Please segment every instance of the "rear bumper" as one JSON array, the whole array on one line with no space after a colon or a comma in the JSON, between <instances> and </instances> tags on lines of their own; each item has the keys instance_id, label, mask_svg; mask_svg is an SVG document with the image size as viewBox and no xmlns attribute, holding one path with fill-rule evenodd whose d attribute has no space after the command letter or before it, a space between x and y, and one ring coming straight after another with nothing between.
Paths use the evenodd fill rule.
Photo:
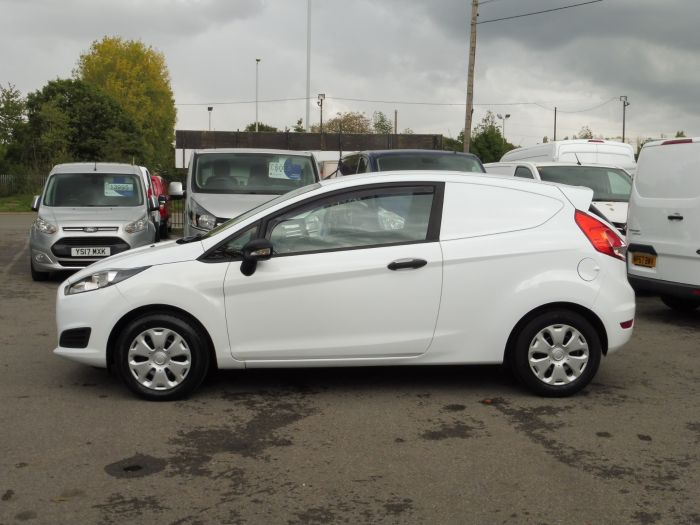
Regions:
<instances>
[{"instance_id":1,"label":"rear bumper","mask_svg":"<svg viewBox=\"0 0 700 525\"><path fill-rule=\"evenodd\" d=\"M656 279L646 277L642 277L628 273L628 280L632 287L635 291L649 293L655 295L664 295L687 299L696 299L700 300L700 286L696 286L672 282Z\"/></svg>"}]
</instances>

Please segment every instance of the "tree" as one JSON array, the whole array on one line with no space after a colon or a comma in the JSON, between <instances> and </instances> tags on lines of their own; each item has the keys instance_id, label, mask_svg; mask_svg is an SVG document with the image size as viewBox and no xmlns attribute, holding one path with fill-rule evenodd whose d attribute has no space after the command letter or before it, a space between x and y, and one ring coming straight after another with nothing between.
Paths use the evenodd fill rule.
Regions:
<instances>
[{"instance_id":1,"label":"tree","mask_svg":"<svg viewBox=\"0 0 700 525\"><path fill-rule=\"evenodd\" d=\"M548 136L544 136L542 141L543 145L545 143L549 143L549 140Z\"/></svg>"},{"instance_id":2,"label":"tree","mask_svg":"<svg viewBox=\"0 0 700 525\"><path fill-rule=\"evenodd\" d=\"M679 131L677 131L675 135L675 138L682 138L686 137L685 132L681 130Z\"/></svg>"},{"instance_id":3,"label":"tree","mask_svg":"<svg viewBox=\"0 0 700 525\"><path fill-rule=\"evenodd\" d=\"M0 145L6 145L12 142L16 135L18 129L23 122L23 118L25 110L25 101L20 92L16 89L14 85L8 83L7 87L0 86Z\"/></svg>"},{"instance_id":4,"label":"tree","mask_svg":"<svg viewBox=\"0 0 700 525\"><path fill-rule=\"evenodd\" d=\"M505 152L515 148L515 146L507 142L502 135L499 127L496 122L495 116L490 110L473 131L470 146L470 152L476 155L485 163L498 161Z\"/></svg>"},{"instance_id":5,"label":"tree","mask_svg":"<svg viewBox=\"0 0 700 525\"><path fill-rule=\"evenodd\" d=\"M587 126L583 126L579 132L578 134L578 138L581 139L593 139L594 137L593 133L590 128L590 127Z\"/></svg>"},{"instance_id":6,"label":"tree","mask_svg":"<svg viewBox=\"0 0 700 525\"><path fill-rule=\"evenodd\" d=\"M169 74L164 55L140 41L125 40L120 37L105 37L100 41L93 42L89 51L81 55L74 76L89 84L97 87L113 98L136 125L144 140L145 149L138 161L149 166L158 171L165 172L174 169L174 157L172 146L176 116L176 112Z\"/></svg>"},{"instance_id":7,"label":"tree","mask_svg":"<svg viewBox=\"0 0 700 525\"><path fill-rule=\"evenodd\" d=\"M297 121L293 128L293 131L296 132L305 132L305 129L303 125L303 119L300 117Z\"/></svg>"},{"instance_id":8,"label":"tree","mask_svg":"<svg viewBox=\"0 0 700 525\"><path fill-rule=\"evenodd\" d=\"M263 132L277 132L280 130L273 126L258 122L258 131ZM244 131L249 132L255 132L256 126L254 122L249 124L245 127Z\"/></svg>"},{"instance_id":9,"label":"tree","mask_svg":"<svg viewBox=\"0 0 700 525\"><path fill-rule=\"evenodd\" d=\"M389 134L393 133L393 125L391 121L383 112L379 111L375 111L373 114L373 127L374 133L381 134Z\"/></svg>"},{"instance_id":10,"label":"tree","mask_svg":"<svg viewBox=\"0 0 700 525\"><path fill-rule=\"evenodd\" d=\"M135 158L143 158L144 143L135 124L116 102L92 86L79 80L55 80L50 82L39 91L29 94L26 101L27 115L26 129L21 138L21 161L32 164L35 171L47 171L52 165L69 160L78 161L115 161L130 162Z\"/></svg>"},{"instance_id":11,"label":"tree","mask_svg":"<svg viewBox=\"0 0 700 525\"><path fill-rule=\"evenodd\" d=\"M365 134L372 133L372 128L370 120L364 113L354 112L348 112L344 113L337 113L336 116L324 122L324 132L335 133L341 132L345 134ZM313 125L310 130L316 133L320 132L320 125Z\"/></svg>"}]
</instances>

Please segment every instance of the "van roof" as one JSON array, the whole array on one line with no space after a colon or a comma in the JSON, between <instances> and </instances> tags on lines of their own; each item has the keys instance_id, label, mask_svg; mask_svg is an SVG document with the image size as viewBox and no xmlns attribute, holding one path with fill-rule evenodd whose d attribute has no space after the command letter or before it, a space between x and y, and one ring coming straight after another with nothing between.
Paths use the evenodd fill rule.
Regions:
<instances>
[{"instance_id":1,"label":"van roof","mask_svg":"<svg viewBox=\"0 0 700 525\"><path fill-rule=\"evenodd\" d=\"M140 174L140 168L135 165L123 163L93 162L78 162L74 163L67 163L55 165L49 173L119 173Z\"/></svg>"},{"instance_id":2,"label":"van roof","mask_svg":"<svg viewBox=\"0 0 700 525\"><path fill-rule=\"evenodd\" d=\"M311 156L313 154L309 151L294 150L272 149L248 148L218 148L214 149L204 149L194 150L194 155L227 153L238 154L265 154L286 155Z\"/></svg>"},{"instance_id":3,"label":"van roof","mask_svg":"<svg viewBox=\"0 0 700 525\"><path fill-rule=\"evenodd\" d=\"M692 138L688 137L676 137L678 138L666 139L658 139L647 142L643 145L644 148L651 147L666 145L675 145L693 143L700 143L700 137L696 137Z\"/></svg>"}]
</instances>

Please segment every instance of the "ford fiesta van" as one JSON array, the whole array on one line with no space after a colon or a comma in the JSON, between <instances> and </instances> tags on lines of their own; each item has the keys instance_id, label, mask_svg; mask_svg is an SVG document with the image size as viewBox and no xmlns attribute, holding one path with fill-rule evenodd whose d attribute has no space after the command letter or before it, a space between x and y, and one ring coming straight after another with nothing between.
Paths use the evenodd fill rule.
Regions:
<instances>
[{"instance_id":1,"label":"ford fiesta van","mask_svg":"<svg viewBox=\"0 0 700 525\"><path fill-rule=\"evenodd\" d=\"M692 310L700 306L700 138L685 138L680 139L652 141L644 145L640 154L637 175L634 180L629 205L628 230L628 278L634 289L658 294L665 304L676 310Z\"/></svg>"},{"instance_id":2,"label":"ford fiesta van","mask_svg":"<svg viewBox=\"0 0 700 525\"><path fill-rule=\"evenodd\" d=\"M149 215L158 209L158 202L148 197L140 167L126 164L90 162L62 164L55 166L49 174L42 195L33 197L32 210L39 212L30 230L30 267L33 280L45 280L53 271L82 269L96 261L132 248L149 244L156 240L157 230Z\"/></svg>"}]
</instances>

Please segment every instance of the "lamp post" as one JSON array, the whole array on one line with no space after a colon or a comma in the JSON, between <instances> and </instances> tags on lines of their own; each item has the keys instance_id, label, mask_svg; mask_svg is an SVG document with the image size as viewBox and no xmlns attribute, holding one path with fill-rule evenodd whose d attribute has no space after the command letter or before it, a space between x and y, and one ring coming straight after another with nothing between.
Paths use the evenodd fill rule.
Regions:
<instances>
[{"instance_id":1,"label":"lamp post","mask_svg":"<svg viewBox=\"0 0 700 525\"><path fill-rule=\"evenodd\" d=\"M510 114L500 115L502 114L497 114L497 118L501 119L502 121L502 133L504 142L506 141L505 134L505 123L506 119L510 118L511 116Z\"/></svg>"},{"instance_id":2,"label":"lamp post","mask_svg":"<svg viewBox=\"0 0 700 525\"><path fill-rule=\"evenodd\" d=\"M209 123L208 130L211 131L211 117L213 109L212 105L207 107L208 113L208 121Z\"/></svg>"},{"instance_id":3,"label":"lamp post","mask_svg":"<svg viewBox=\"0 0 700 525\"><path fill-rule=\"evenodd\" d=\"M624 144L625 140L625 135L626 113L626 107L630 105L631 104L627 101L628 97L626 96L620 96L619 99L623 104L623 116L622 125L623 123L622 132L622 141Z\"/></svg>"},{"instance_id":4,"label":"lamp post","mask_svg":"<svg viewBox=\"0 0 700 525\"><path fill-rule=\"evenodd\" d=\"M259 64L261 60L260 58L256 58L256 72L255 95L255 132L258 132L258 74Z\"/></svg>"},{"instance_id":5,"label":"lamp post","mask_svg":"<svg viewBox=\"0 0 700 525\"><path fill-rule=\"evenodd\" d=\"M320 133L323 133L323 102L325 98L325 94L318 94L318 101L317 103L320 108Z\"/></svg>"}]
</instances>

